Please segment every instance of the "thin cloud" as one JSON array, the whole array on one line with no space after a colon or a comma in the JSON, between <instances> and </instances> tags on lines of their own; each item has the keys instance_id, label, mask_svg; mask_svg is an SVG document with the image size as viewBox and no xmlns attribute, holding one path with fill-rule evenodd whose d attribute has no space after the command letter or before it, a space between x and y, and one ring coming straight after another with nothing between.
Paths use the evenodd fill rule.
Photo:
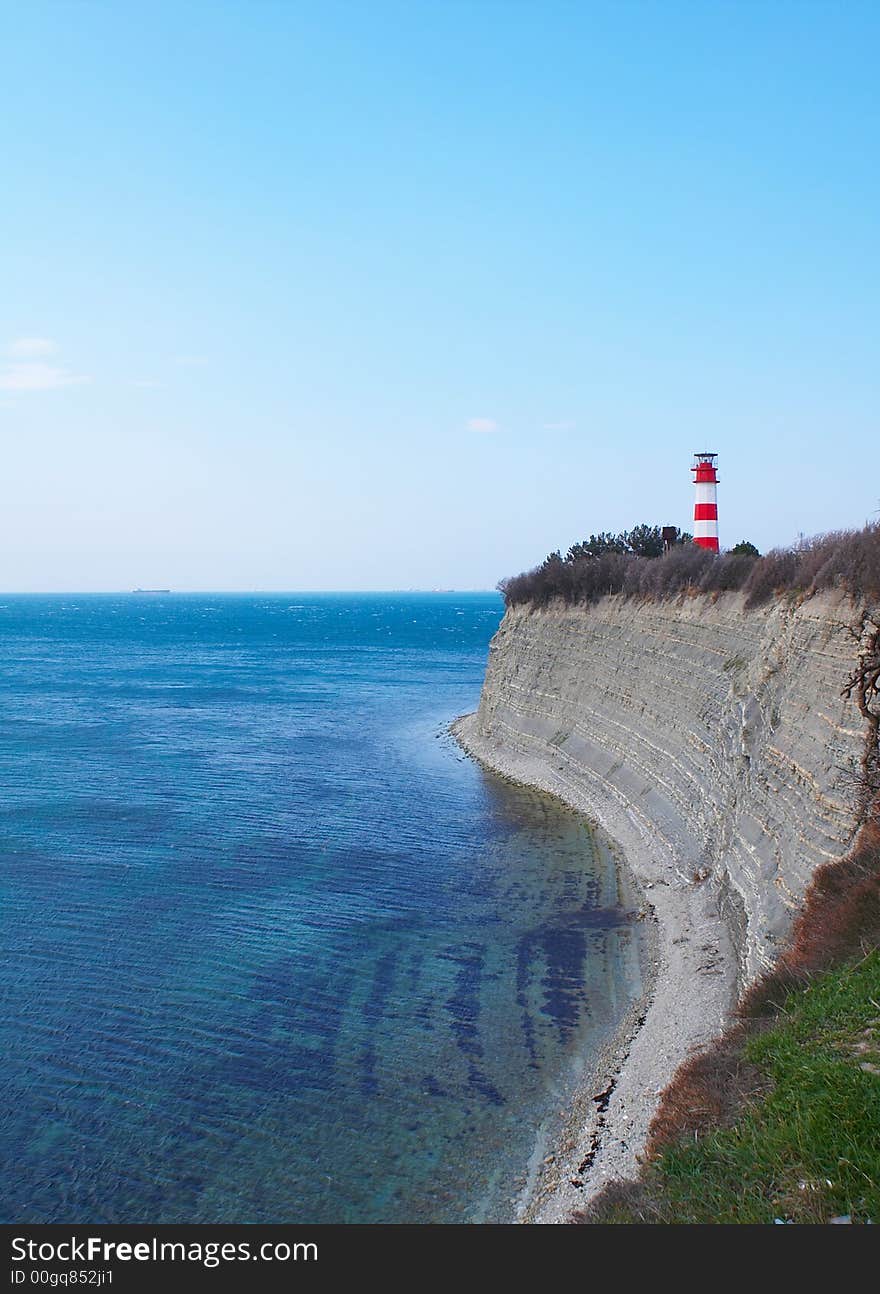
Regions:
<instances>
[{"instance_id":1,"label":"thin cloud","mask_svg":"<svg viewBox=\"0 0 880 1294\"><path fill-rule=\"evenodd\" d=\"M91 382L91 377L74 373L59 365L46 362L48 358L57 352L58 346L52 339L37 337L20 337L7 344L3 349L12 360L0 369L0 390L19 392L46 391Z\"/></svg>"},{"instance_id":2,"label":"thin cloud","mask_svg":"<svg viewBox=\"0 0 880 1294\"><path fill-rule=\"evenodd\" d=\"M57 352L57 344L50 339L35 337L23 337L15 340L6 347L7 353L17 359L33 359L44 358Z\"/></svg>"},{"instance_id":3,"label":"thin cloud","mask_svg":"<svg viewBox=\"0 0 880 1294\"><path fill-rule=\"evenodd\" d=\"M544 422L543 429L549 431L565 431L574 430L576 425L573 421L567 420Z\"/></svg>"},{"instance_id":4,"label":"thin cloud","mask_svg":"<svg viewBox=\"0 0 880 1294\"><path fill-rule=\"evenodd\" d=\"M493 419L485 417L473 417L467 420L467 428L472 432L484 434L490 434L499 430L499 424Z\"/></svg>"},{"instance_id":5,"label":"thin cloud","mask_svg":"<svg viewBox=\"0 0 880 1294\"><path fill-rule=\"evenodd\" d=\"M91 381L90 377L73 373L66 369L38 362L11 364L0 372L0 390L24 392L51 390L69 386L86 384Z\"/></svg>"}]
</instances>

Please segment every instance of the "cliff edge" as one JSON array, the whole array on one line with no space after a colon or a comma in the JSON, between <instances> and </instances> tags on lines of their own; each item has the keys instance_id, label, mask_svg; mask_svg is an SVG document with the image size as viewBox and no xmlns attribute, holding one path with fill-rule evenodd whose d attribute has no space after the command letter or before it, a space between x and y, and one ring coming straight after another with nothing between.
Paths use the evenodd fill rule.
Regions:
<instances>
[{"instance_id":1,"label":"cliff edge","mask_svg":"<svg viewBox=\"0 0 880 1294\"><path fill-rule=\"evenodd\" d=\"M647 911L657 922L656 988L642 1026L627 1039L615 1065L591 1081L608 1084L610 1093L583 1122L540 1185L526 1216L552 1222L596 1192L607 1178L633 1172L660 1092L682 1059L720 1030L740 989L775 962L815 868L846 853L857 831L857 785L867 726L855 702L841 695L860 653L860 609L847 594L826 591L805 599L781 598L747 612L740 592L648 602L608 596L589 606L510 607L493 641L479 711L455 725L464 748L496 771L555 793L596 821L618 845L644 890Z\"/></svg>"}]
</instances>

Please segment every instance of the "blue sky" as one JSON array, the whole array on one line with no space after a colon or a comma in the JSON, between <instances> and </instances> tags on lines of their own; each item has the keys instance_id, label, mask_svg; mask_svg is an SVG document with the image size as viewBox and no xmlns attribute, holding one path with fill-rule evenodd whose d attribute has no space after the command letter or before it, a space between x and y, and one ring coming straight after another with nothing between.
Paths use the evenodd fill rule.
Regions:
<instances>
[{"instance_id":1,"label":"blue sky","mask_svg":"<svg viewBox=\"0 0 880 1294\"><path fill-rule=\"evenodd\" d=\"M690 526L692 451L718 451L721 546L748 537L763 548L877 516L880 171L879 4L771 1L674 3L437 0L289 3L51 3L3 3L0 242L0 408L5 472L0 589L83 590L155 585L184 589L483 588L591 532L649 521Z\"/></svg>"}]
</instances>

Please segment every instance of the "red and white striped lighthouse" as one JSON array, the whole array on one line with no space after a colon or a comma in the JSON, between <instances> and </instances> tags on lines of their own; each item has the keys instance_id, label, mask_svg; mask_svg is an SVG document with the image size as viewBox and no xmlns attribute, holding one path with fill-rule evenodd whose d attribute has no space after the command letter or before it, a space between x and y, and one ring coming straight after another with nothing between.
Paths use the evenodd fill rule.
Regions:
<instances>
[{"instance_id":1,"label":"red and white striped lighthouse","mask_svg":"<svg viewBox=\"0 0 880 1294\"><path fill-rule=\"evenodd\" d=\"M719 552L717 498L716 488L718 481L715 463L716 453L704 452L695 454L695 461L691 469L694 475L695 491L694 518L694 543L713 552Z\"/></svg>"}]
</instances>

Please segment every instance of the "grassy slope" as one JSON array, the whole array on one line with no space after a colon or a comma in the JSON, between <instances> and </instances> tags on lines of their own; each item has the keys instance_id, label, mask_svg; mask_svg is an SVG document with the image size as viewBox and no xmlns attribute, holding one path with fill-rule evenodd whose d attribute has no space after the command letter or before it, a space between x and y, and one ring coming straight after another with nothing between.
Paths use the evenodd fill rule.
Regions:
<instances>
[{"instance_id":1,"label":"grassy slope","mask_svg":"<svg viewBox=\"0 0 880 1294\"><path fill-rule=\"evenodd\" d=\"M652 1220L658 1222L772 1223L776 1219L797 1222L825 1222L834 1216L850 1215L855 1223L880 1220L880 955L875 951L855 966L827 974L786 1000L781 1023L746 1042L743 1057L771 1082L770 1092L747 1102L732 1126L665 1150L646 1173L641 1196L610 1203L604 1221Z\"/></svg>"},{"instance_id":2,"label":"grassy slope","mask_svg":"<svg viewBox=\"0 0 880 1294\"><path fill-rule=\"evenodd\" d=\"M651 1131L648 1162L638 1182L612 1183L576 1221L596 1222L721 1223L826 1222L835 1216L880 1223L880 827L866 827L851 858L822 869L813 883L789 950L777 969L752 989L740 1007L740 1020L708 1051L685 1063L667 1089Z\"/></svg>"}]
</instances>

